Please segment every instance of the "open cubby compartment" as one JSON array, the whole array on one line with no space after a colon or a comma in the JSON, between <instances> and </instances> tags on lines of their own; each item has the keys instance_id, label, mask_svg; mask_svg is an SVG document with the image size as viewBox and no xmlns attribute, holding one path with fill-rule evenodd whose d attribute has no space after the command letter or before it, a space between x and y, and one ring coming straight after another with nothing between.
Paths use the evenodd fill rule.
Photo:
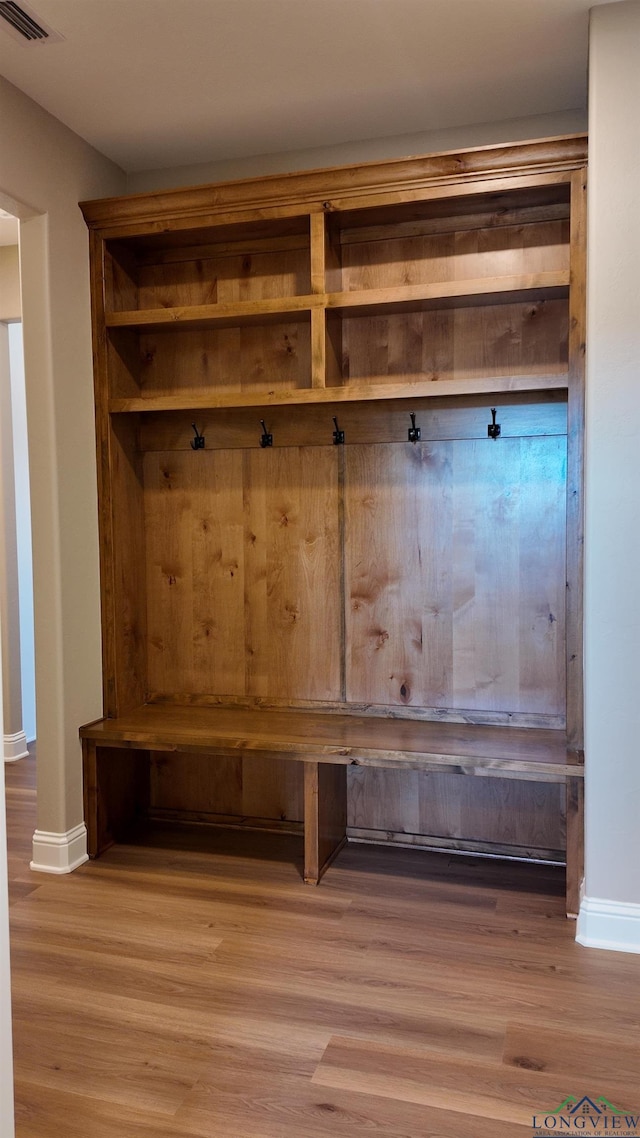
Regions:
<instances>
[{"instance_id":1,"label":"open cubby compartment","mask_svg":"<svg viewBox=\"0 0 640 1138\"><path fill-rule=\"evenodd\" d=\"M310 388L311 384L311 319L309 309L253 318L233 317L224 321L204 320L187 326L162 324L127 328L109 327L107 347L110 397L114 398L149 397L175 395L208 397Z\"/></svg>"},{"instance_id":2,"label":"open cubby compartment","mask_svg":"<svg viewBox=\"0 0 640 1138\"><path fill-rule=\"evenodd\" d=\"M331 213L327 221L326 277L327 293L338 293L531 274L558 273L569 269L569 184L565 183L418 201Z\"/></svg>"},{"instance_id":3,"label":"open cubby compartment","mask_svg":"<svg viewBox=\"0 0 640 1138\"><path fill-rule=\"evenodd\" d=\"M210 226L189 230L181 229L107 241L105 253L106 312L114 312L225 304L310 294L310 220L307 214L301 216Z\"/></svg>"},{"instance_id":4,"label":"open cubby compartment","mask_svg":"<svg viewBox=\"0 0 640 1138\"><path fill-rule=\"evenodd\" d=\"M569 318L568 289L550 290L547 299L532 291L525 300L522 293L501 293L489 298L475 296L466 304L460 296L454 301L434 300L337 307L327 311L326 332L326 386L410 383L439 380L472 382L487 377L562 376L567 374Z\"/></svg>"}]
</instances>

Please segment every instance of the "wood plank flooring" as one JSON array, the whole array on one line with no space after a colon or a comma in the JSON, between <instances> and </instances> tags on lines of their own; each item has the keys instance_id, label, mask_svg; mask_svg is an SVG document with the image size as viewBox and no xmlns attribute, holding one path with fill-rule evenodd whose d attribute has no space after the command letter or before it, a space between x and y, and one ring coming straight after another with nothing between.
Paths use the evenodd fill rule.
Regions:
<instances>
[{"instance_id":1,"label":"wood plank flooring","mask_svg":"<svg viewBox=\"0 0 640 1138\"><path fill-rule=\"evenodd\" d=\"M17 1138L354 1138L516 1138L531 1135L531 1115L555 1108L569 1095L603 1096L624 1110L640 1113L640 957L584 949L574 942L575 925L564 917L564 882L561 870L394 849L349 845L317 889L303 886L301 838L181 828L154 830L141 844L121 845L66 878L32 874L28 867L35 820L34 759L6 766L10 868Z\"/></svg>"}]
</instances>

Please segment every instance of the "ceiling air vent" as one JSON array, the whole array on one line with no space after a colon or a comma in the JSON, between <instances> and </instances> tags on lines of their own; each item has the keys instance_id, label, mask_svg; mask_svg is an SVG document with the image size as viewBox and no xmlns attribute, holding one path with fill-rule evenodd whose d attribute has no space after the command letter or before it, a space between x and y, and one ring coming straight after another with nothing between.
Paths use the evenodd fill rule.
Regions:
<instances>
[{"instance_id":1,"label":"ceiling air vent","mask_svg":"<svg viewBox=\"0 0 640 1138\"><path fill-rule=\"evenodd\" d=\"M8 25L7 29L12 36L22 42L35 43L57 42L63 39L61 35L38 20L33 12L11 0L0 0L0 16Z\"/></svg>"}]
</instances>

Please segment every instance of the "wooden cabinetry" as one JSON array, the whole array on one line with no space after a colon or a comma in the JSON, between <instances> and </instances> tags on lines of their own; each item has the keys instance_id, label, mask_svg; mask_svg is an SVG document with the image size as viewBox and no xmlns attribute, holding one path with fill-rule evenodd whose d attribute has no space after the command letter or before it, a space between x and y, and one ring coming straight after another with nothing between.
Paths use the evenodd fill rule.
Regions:
<instances>
[{"instance_id":1,"label":"wooden cabinetry","mask_svg":"<svg viewBox=\"0 0 640 1138\"><path fill-rule=\"evenodd\" d=\"M305 879L316 880L346 837L545 858L568 858L569 910L575 912L580 868L581 788L581 453L584 328L585 139L572 138L85 203L91 238L102 566L105 719L82 729L90 851L95 855L141 811L164 817L305 830ZM490 438L493 407L500 434Z\"/></svg>"}]
</instances>

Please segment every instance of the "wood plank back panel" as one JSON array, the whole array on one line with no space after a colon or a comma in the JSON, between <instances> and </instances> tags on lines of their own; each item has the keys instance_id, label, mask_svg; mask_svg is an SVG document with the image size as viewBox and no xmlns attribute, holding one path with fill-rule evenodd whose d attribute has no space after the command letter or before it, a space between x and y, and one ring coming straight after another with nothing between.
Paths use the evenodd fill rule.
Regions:
<instances>
[{"instance_id":1,"label":"wood plank back panel","mask_svg":"<svg viewBox=\"0 0 640 1138\"><path fill-rule=\"evenodd\" d=\"M311 384L311 343L310 320L306 319L265 325L186 330L162 329L140 335L138 341L138 360L131 365L133 382L139 376L139 391L148 396L166 394L177 391L184 395L204 395L208 392L243 393L281 389L309 388ZM121 379L119 389L125 386ZM127 370L125 362L121 370Z\"/></svg>"},{"instance_id":2,"label":"wood plank back panel","mask_svg":"<svg viewBox=\"0 0 640 1138\"><path fill-rule=\"evenodd\" d=\"M150 809L179 816L199 817L204 820L224 817L229 820L257 819L301 823L303 818L303 765L295 762L286 763L265 757L217 755L214 762L208 755L153 752L151 768Z\"/></svg>"},{"instance_id":3,"label":"wood plank back panel","mask_svg":"<svg viewBox=\"0 0 640 1138\"><path fill-rule=\"evenodd\" d=\"M242 494L242 457L239 451L198 452L145 455L145 497L147 548L148 664L150 690L227 691L231 694L244 694L244 610Z\"/></svg>"},{"instance_id":4,"label":"wood plank back panel","mask_svg":"<svg viewBox=\"0 0 640 1138\"><path fill-rule=\"evenodd\" d=\"M569 224L566 220L539 223L425 235L395 237L393 226L380 226L377 240L342 245L342 290L347 291L489 277L536 271L552 271L569 268Z\"/></svg>"},{"instance_id":5,"label":"wood plank back panel","mask_svg":"<svg viewBox=\"0 0 640 1138\"><path fill-rule=\"evenodd\" d=\"M194 260L145 265L140 268L137 308L142 309L158 307L166 308L213 303L231 303L244 300L259 300L309 294L310 288L309 251L299 250L259 253L246 252L234 255L202 257Z\"/></svg>"},{"instance_id":6,"label":"wood plank back panel","mask_svg":"<svg viewBox=\"0 0 640 1138\"><path fill-rule=\"evenodd\" d=\"M307 699L340 699L340 623L341 597L339 567L340 549L337 458L334 447L307 447L245 452L244 465L246 683L246 694Z\"/></svg>"},{"instance_id":7,"label":"wood plank back panel","mask_svg":"<svg viewBox=\"0 0 640 1138\"><path fill-rule=\"evenodd\" d=\"M469 709L563 714L565 708L563 643L565 538L563 505L566 476L566 439L551 438L445 442L347 448L345 476L346 524L346 668L348 701L388 704L413 704Z\"/></svg>"},{"instance_id":8,"label":"wood plank back panel","mask_svg":"<svg viewBox=\"0 0 640 1138\"><path fill-rule=\"evenodd\" d=\"M160 693L247 695L332 700L340 697L340 612L337 456L331 447L248 451L156 452L145 455L149 654L148 659L149 690Z\"/></svg>"},{"instance_id":9,"label":"wood plank back panel","mask_svg":"<svg viewBox=\"0 0 640 1138\"><path fill-rule=\"evenodd\" d=\"M401 842L403 835L420 835L461 841L493 843L502 847L527 847L531 850L563 850L565 846L565 788L557 784L543 784L503 779L470 779L461 774L449 773L353 768L348 771L349 799L348 827L371 830L370 838L375 840L377 833L392 832Z\"/></svg>"},{"instance_id":10,"label":"wood plank back panel","mask_svg":"<svg viewBox=\"0 0 640 1138\"><path fill-rule=\"evenodd\" d=\"M329 334L335 343L341 342L332 325L339 324L341 329L342 383L388 383L392 380L459 380L470 376L483 377L529 374L564 374L567 370L567 302L561 298L504 304L379 315L352 316L331 313L328 317ZM335 368L328 378L330 383L335 380Z\"/></svg>"}]
</instances>

